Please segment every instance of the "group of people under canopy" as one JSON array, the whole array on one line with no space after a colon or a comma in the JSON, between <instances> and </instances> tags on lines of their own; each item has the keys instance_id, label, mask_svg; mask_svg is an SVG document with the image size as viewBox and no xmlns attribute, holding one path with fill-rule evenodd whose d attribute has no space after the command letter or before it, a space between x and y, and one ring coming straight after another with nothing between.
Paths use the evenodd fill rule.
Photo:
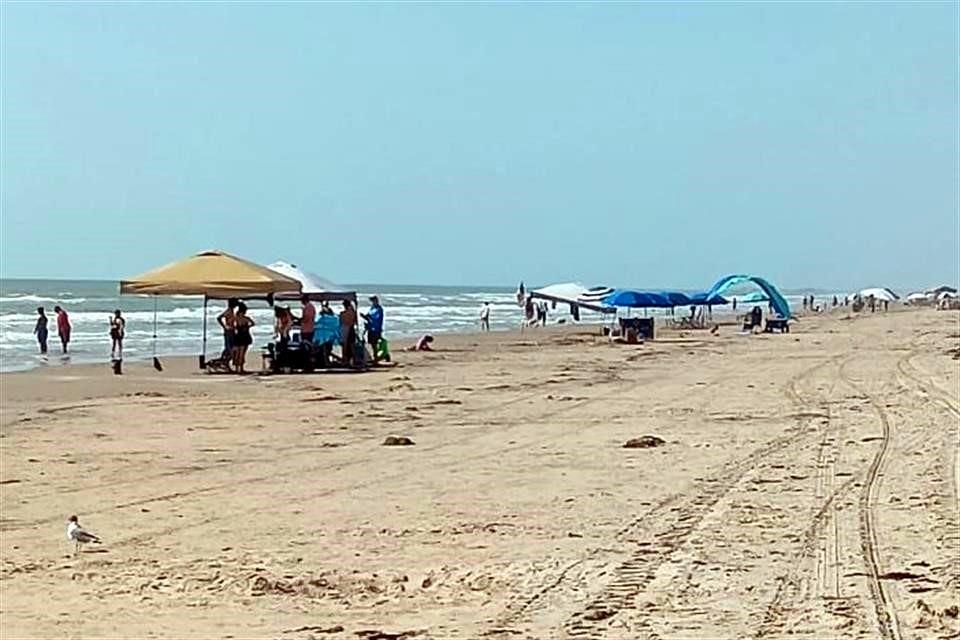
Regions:
<instances>
[{"instance_id":1,"label":"group of people under canopy","mask_svg":"<svg viewBox=\"0 0 960 640\"><path fill-rule=\"evenodd\" d=\"M247 313L247 302L260 299L274 308L274 341L267 347L275 362L295 352L298 356L288 361L300 365L292 368L314 368L337 361L347 366L362 366L366 361L366 352L359 329L359 318L365 318L366 342L372 346L374 363L390 354L383 337L383 309L375 295L371 300L371 310L365 315L356 312L357 295L355 291L343 290L330 282L286 262L278 262L265 266L219 251L205 251L184 260L161 267L120 283L121 294L160 295L200 295L204 296L203 351L200 357L200 366L243 371L247 351L252 342L251 330L254 323ZM217 318L224 333L224 349L219 358L207 361L207 303L215 299L228 300L226 310ZM300 301L299 316L283 303ZM330 302L340 302L343 308L336 316L330 306ZM333 345L341 345L340 358L331 358ZM320 312L316 310L315 301L320 303Z\"/></svg>"},{"instance_id":2,"label":"group of people under canopy","mask_svg":"<svg viewBox=\"0 0 960 640\"><path fill-rule=\"evenodd\" d=\"M353 368L361 367L366 363L365 341L372 348L374 364L382 359L389 360L389 350L383 337L384 310L377 296L370 296L371 307L368 313L358 313L352 300L346 299L341 301L342 308L337 314L326 299L319 301L319 309L309 294L303 294L299 301L299 313L295 314L289 305L274 302L273 342L267 345L266 359L270 368L278 371L291 369L308 370L338 366ZM249 336L243 335L242 322L238 322L235 332L231 326L232 310L238 303L241 310L244 304L232 299L217 320L224 332L225 356L230 350L234 336L249 345ZM237 352L235 347L233 365L242 371L246 351ZM360 335L357 328L359 317L364 319L365 336ZM340 349L339 355L333 351L338 345ZM237 315L239 321L243 316Z\"/></svg>"}]
</instances>

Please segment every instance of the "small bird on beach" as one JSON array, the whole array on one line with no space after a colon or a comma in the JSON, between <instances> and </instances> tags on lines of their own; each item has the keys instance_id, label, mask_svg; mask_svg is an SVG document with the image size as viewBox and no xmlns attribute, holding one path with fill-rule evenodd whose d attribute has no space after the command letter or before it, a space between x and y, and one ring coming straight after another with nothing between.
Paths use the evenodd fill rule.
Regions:
<instances>
[{"instance_id":1,"label":"small bird on beach","mask_svg":"<svg viewBox=\"0 0 960 640\"><path fill-rule=\"evenodd\" d=\"M101 543L99 537L85 530L80 526L76 515L72 515L68 520L66 532L67 532L67 540L75 542L75 554L80 552L81 545L89 543Z\"/></svg>"}]
</instances>

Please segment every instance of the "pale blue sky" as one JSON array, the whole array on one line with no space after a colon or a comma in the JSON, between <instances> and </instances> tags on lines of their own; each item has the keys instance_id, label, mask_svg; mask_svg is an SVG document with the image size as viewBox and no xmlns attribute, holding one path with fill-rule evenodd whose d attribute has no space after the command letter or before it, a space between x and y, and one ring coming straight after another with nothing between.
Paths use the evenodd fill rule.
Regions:
<instances>
[{"instance_id":1,"label":"pale blue sky","mask_svg":"<svg viewBox=\"0 0 960 640\"><path fill-rule=\"evenodd\" d=\"M704 287L726 272L757 272L785 287L914 286L959 279L958 3L630 4L43 4L32 2L2 6L2 202L0 273L5 276L120 278L207 248L222 248L262 262L285 258L343 282L482 284L544 283L575 278L590 284Z\"/></svg>"}]
</instances>

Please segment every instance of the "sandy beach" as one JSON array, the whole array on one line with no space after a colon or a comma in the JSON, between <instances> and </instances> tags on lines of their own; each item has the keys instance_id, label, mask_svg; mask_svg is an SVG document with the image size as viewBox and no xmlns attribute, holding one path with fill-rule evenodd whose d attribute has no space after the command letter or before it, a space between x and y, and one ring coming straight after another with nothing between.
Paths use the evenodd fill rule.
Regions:
<instances>
[{"instance_id":1,"label":"sandy beach","mask_svg":"<svg viewBox=\"0 0 960 640\"><path fill-rule=\"evenodd\" d=\"M788 335L740 336L727 326L719 334L668 332L644 346L613 345L593 332L574 328L441 338L438 353L396 353L396 366L364 374L229 377L197 374L194 359L166 360L163 374L133 362L119 379L105 366L73 366L0 376L0 554L0 634L5 638L553 639L558 638L957 638L960 585L960 360L960 314L927 310L850 318L844 313L799 320ZM70 514L104 540L76 556L64 533ZM623 442L648 434L663 439L661 447L627 449ZM382 446L388 436L408 436L413 446Z\"/></svg>"}]
</instances>

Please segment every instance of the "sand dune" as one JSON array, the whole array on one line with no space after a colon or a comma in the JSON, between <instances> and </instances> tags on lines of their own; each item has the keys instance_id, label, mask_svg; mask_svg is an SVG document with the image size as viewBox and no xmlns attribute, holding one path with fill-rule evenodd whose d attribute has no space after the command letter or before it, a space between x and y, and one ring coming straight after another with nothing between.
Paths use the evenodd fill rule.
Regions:
<instances>
[{"instance_id":1,"label":"sand dune","mask_svg":"<svg viewBox=\"0 0 960 640\"><path fill-rule=\"evenodd\" d=\"M80 366L0 377L0 531L0 628L4 637L389 638L945 638L959 635L960 521L959 511L960 363L951 353L960 341L957 313L922 311L851 319L841 316L805 319L788 335L664 334L664 340L639 346L614 346L598 336L564 330L440 338L437 354L398 354L399 365L367 374L234 378L193 374L193 359L168 362L164 374L136 364L120 379L103 367ZM75 557L64 533L66 517L74 513L105 542ZM663 439L660 447L623 448L624 441L647 434ZM382 446L388 436L409 437L412 446Z\"/></svg>"}]
</instances>

